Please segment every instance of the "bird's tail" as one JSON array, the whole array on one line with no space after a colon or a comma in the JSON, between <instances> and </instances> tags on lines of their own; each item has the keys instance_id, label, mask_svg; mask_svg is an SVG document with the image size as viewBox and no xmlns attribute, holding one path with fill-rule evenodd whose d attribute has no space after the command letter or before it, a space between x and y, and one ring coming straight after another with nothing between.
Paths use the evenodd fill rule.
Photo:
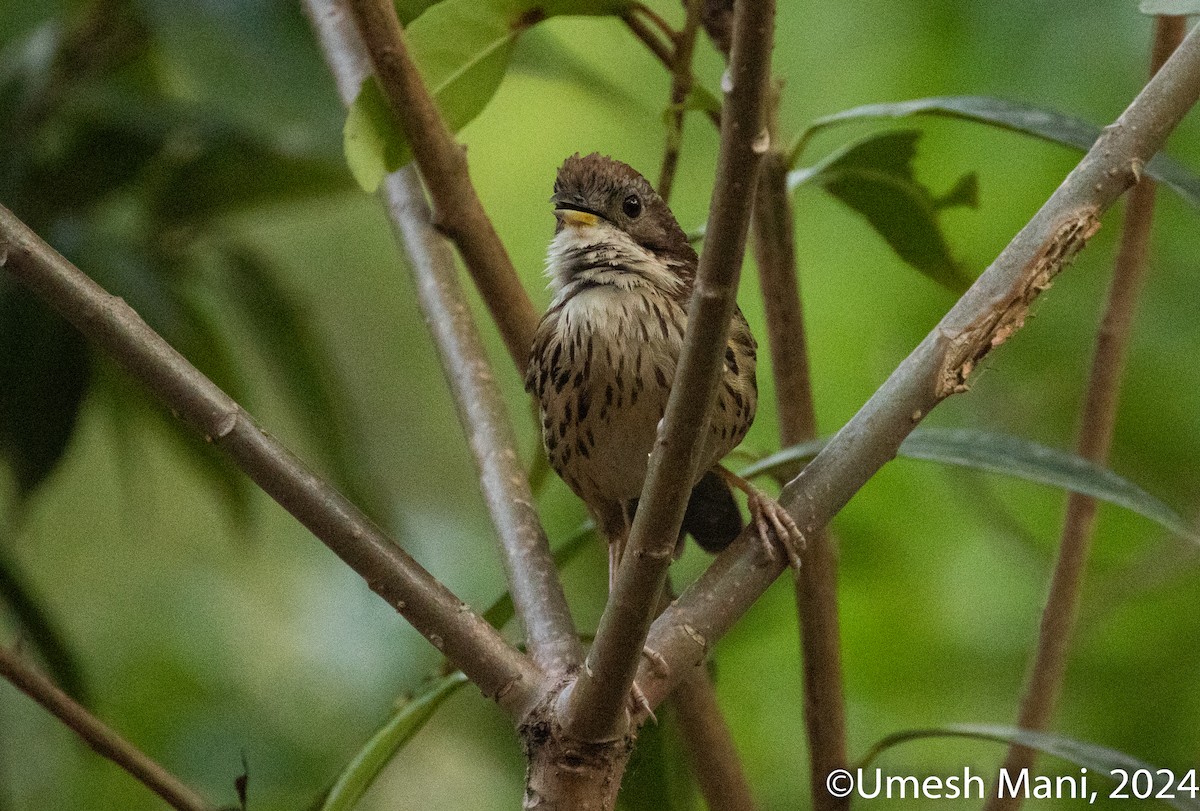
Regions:
<instances>
[{"instance_id":1,"label":"bird's tail","mask_svg":"<svg viewBox=\"0 0 1200 811\"><path fill-rule=\"evenodd\" d=\"M690 534L703 549L714 554L723 550L739 535L744 526L741 514L728 484L714 470L708 470L694 487L690 495L682 525L681 532Z\"/></svg>"}]
</instances>

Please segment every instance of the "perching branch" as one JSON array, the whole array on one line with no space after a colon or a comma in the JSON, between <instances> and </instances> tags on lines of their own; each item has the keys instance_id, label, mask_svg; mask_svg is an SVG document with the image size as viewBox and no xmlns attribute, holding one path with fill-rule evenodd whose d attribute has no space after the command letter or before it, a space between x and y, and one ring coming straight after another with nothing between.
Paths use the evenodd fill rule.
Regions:
<instances>
[{"instance_id":1,"label":"perching branch","mask_svg":"<svg viewBox=\"0 0 1200 811\"><path fill-rule=\"evenodd\" d=\"M349 0L348 5L375 70L375 75L409 144L435 207L435 225L455 243L486 304L520 373L524 374L538 319L532 304L470 180L466 154L446 126L408 51L394 4L389 0Z\"/></svg>"},{"instance_id":2,"label":"perching branch","mask_svg":"<svg viewBox=\"0 0 1200 811\"><path fill-rule=\"evenodd\" d=\"M699 23L701 0L685 0L686 18L684 26L677 37L673 54L672 79L666 141L663 160L656 190L664 202L669 202L682 144L685 115L684 106L693 83L692 64Z\"/></svg>"},{"instance_id":3,"label":"perching branch","mask_svg":"<svg viewBox=\"0 0 1200 811\"><path fill-rule=\"evenodd\" d=\"M368 586L382 597L474 681L480 690L516 716L523 713L542 677L536 666L381 531L369 518L265 431L236 403L158 335L123 300L110 295L37 236L5 207L0 206L0 264L47 302L97 346L103 349L183 420L224 451L255 482L366 580Z\"/></svg>"},{"instance_id":4,"label":"perching branch","mask_svg":"<svg viewBox=\"0 0 1200 811\"><path fill-rule=\"evenodd\" d=\"M729 88L723 118L719 159L705 245L688 313L688 327L663 421L649 461L646 480L625 553L586 664L577 681L563 692L563 725L570 734L583 740L604 740L621 735L627 701L645 639L656 609L699 461L699 452L716 395L743 256L755 178L762 154L766 151L763 110L765 84L770 68L775 5L769 0L742 0L737 5Z\"/></svg>"},{"instance_id":5,"label":"perching branch","mask_svg":"<svg viewBox=\"0 0 1200 811\"><path fill-rule=\"evenodd\" d=\"M22 661L16 652L0 646L0 675L26 694L65 724L101 756L111 760L159 796L172 807L181 811L212 811L213 807L171 773L138 749L56 686L50 679Z\"/></svg>"},{"instance_id":6,"label":"perching branch","mask_svg":"<svg viewBox=\"0 0 1200 811\"><path fill-rule=\"evenodd\" d=\"M1140 177L1142 168L1200 96L1200 29L1195 29L1115 123L1109 126L1060 187L933 330L799 476L785 487L781 499L808 538L826 525L868 479L895 454L902 440L937 404L950 395L967 390L969 375L983 357L1019 329L1033 300L1070 261L1099 226L1098 216ZM690 667L700 664L710 648L782 572L783 562L764 560L760 546L743 533L653 625L647 643L671 665L669 674L643 664L637 679L652 706L661 701Z\"/></svg>"},{"instance_id":7,"label":"perching branch","mask_svg":"<svg viewBox=\"0 0 1200 811\"><path fill-rule=\"evenodd\" d=\"M582 650L533 499L529 483L518 461L515 436L473 317L457 277L453 253L433 227L421 185L414 172L407 170L389 176L383 188L389 214L402 239L416 280L421 307L438 348L444 374L449 382L480 474L481 487L499 538L509 590L526 633L528 648L535 662L549 673L560 674L580 663ZM340 12L337 0L305 0L307 10L331 70L336 74L343 102L348 105L370 68L363 45L347 14Z\"/></svg>"},{"instance_id":8,"label":"perching branch","mask_svg":"<svg viewBox=\"0 0 1200 811\"><path fill-rule=\"evenodd\" d=\"M806 333L796 264L792 199L787 186L788 158L784 145L774 147L765 157L758 181L752 224L753 243L764 303L782 446L788 447L817 437ZM847 765L843 683L837 597L837 561L833 538L825 528L809 536L804 564L794 575L803 667L804 710L810 766L813 807L818 811L849 807L849 798L836 798L826 789L826 775ZM774 141L778 100L777 86L770 122Z\"/></svg>"},{"instance_id":9,"label":"perching branch","mask_svg":"<svg viewBox=\"0 0 1200 811\"><path fill-rule=\"evenodd\" d=\"M1106 465L1113 438L1120 391L1138 298L1146 276L1148 247L1155 200L1155 181L1146 175L1131 191L1126 209L1120 248L1116 259L1105 312L1099 326L1081 420L1077 449L1079 456ZM1022 699L1017 727L1041 731L1048 726L1061 690L1080 603L1080 597L1090 551L1097 508L1096 500L1073 492L1069 496L1059 550L1042 619L1036 655ZM1186 16L1159 16L1156 21L1149 74L1155 75L1182 40L1187 30ZM1012 774L1032 768L1037 757L1034 749L1014 745L1009 750L1003 765ZM986 807L992 811L1010 811L1021 807L1021 798L991 796Z\"/></svg>"}]
</instances>

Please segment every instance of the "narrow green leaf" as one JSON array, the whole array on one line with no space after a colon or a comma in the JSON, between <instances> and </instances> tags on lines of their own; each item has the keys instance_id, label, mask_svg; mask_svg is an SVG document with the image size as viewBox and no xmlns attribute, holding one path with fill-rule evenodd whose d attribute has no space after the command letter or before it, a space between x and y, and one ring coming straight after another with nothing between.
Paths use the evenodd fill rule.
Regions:
<instances>
[{"instance_id":1,"label":"narrow green leaf","mask_svg":"<svg viewBox=\"0 0 1200 811\"><path fill-rule=\"evenodd\" d=\"M794 162L804 146L816 132L835 124L867 118L897 118L918 115L938 115L987 124L1082 150L1089 149L1101 132L1100 128L1076 117L1033 106L990 97L976 96L922 98L903 102L868 104L816 119L802 135L791 153ZM1200 207L1200 177L1160 152L1144 167L1147 174L1170 187L1190 204Z\"/></svg>"},{"instance_id":2,"label":"narrow green leaf","mask_svg":"<svg viewBox=\"0 0 1200 811\"><path fill-rule=\"evenodd\" d=\"M0 603L4 604L18 631L20 640L32 645L54 679L61 688L85 706L90 703L83 677L82 668L49 610L25 579L15 561L9 558L5 550L8 539L4 538L0 540Z\"/></svg>"},{"instance_id":3,"label":"narrow green leaf","mask_svg":"<svg viewBox=\"0 0 1200 811\"><path fill-rule=\"evenodd\" d=\"M307 199L349 188L350 177L343 162L287 149L266 139L227 129L206 139L198 151L172 156L154 193L151 203L155 216L172 224L186 221L193 224L218 216L264 204Z\"/></svg>"},{"instance_id":4,"label":"narrow green leaf","mask_svg":"<svg viewBox=\"0 0 1200 811\"><path fill-rule=\"evenodd\" d=\"M898 455L912 459L919 459L1003 474L1029 481L1075 492L1127 509L1155 522L1184 539L1200 545L1200 537L1181 516L1164 503L1131 482L1106 469L1072 453L1049 448L1015 436L973 429L917 428L901 444ZM790 479L823 448L828 440L820 439L797 445L774 454L742 471L743 477L770 475L778 479Z\"/></svg>"},{"instance_id":5,"label":"narrow green leaf","mask_svg":"<svg viewBox=\"0 0 1200 811\"><path fill-rule=\"evenodd\" d=\"M1200 14L1200 0L1142 0L1139 4L1139 11L1144 14L1155 15L1188 16Z\"/></svg>"},{"instance_id":6,"label":"narrow green leaf","mask_svg":"<svg viewBox=\"0 0 1200 811\"><path fill-rule=\"evenodd\" d=\"M554 562L560 570L576 557L595 535L594 525L588 520L575 533L558 547L553 553ZM495 628L501 629L515 616L515 610L511 595L507 591L483 613L483 618Z\"/></svg>"},{"instance_id":7,"label":"narrow green leaf","mask_svg":"<svg viewBox=\"0 0 1200 811\"><path fill-rule=\"evenodd\" d=\"M431 682L410 698L400 703L387 721L356 754L340 775L321 806L322 811L348 811L354 808L358 801L391 759L427 722L442 703L468 681L461 672L455 672Z\"/></svg>"},{"instance_id":8,"label":"narrow green leaf","mask_svg":"<svg viewBox=\"0 0 1200 811\"><path fill-rule=\"evenodd\" d=\"M90 358L86 344L78 332L29 291L10 280L0 276L0 461L11 470L21 499L30 496L59 465L74 434L77 418L90 381Z\"/></svg>"},{"instance_id":9,"label":"narrow green leaf","mask_svg":"<svg viewBox=\"0 0 1200 811\"><path fill-rule=\"evenodd\" d=\"M938 219L938 210L952 205L974 205L976 196L974 183L969 175L960 180L950 192L938 199L915 178L912 165L920 130L896 130L872 135L838 150L814 166L789 173L789 189L813 182L862 215L904 261L938 283L956 292L964 291L970 282L951 255Z\"/></svg>"},{"instance_id":10,"label":"narrow green leaf","mask_svg":"<svg viewBox=\"0 0 1200 811\"><path fill-rule=\"evenodd\" d=\"M596 15L617 13L628 5L627 0L487 0L443 0L420 14L405 31L410 52L450 130L456 132L481 113L498 88L507 69L516 40L522 32L545 18L563 14ZM344 150L353 175L363 189L372 193L385 175L411 160L411 152L403 134L399 132L384 96L372 78L367 80L351 107L344 130Z\"/></svg>"},{"instance_id":11,"label":"narrow green leaf","mask_svg":"<svg viewBox=\"0 0 1200 811\"><path fill-rule=\"evenodd\" d=\"M901 743L926 738L956 737L977 739L1026 746L1075 764L1103 777L1110 777L1113 770L1122 769L1129 777L1142 769L1153 776L1153 796L1163 791L1162 801L1180 811L1200 811L1200 802L1194 797L1185 797L1180 791L1171 792L1166 784L1166 769L1161 775L1157 768L1120 751L1055 734L995 725L954 724L943 727L899 732L888 736L875 744L859 763L859 768L865 768L882 752ZM1131 799L1135 797L1127 784L1125 790Z\"/></svg>"}]
</instances>

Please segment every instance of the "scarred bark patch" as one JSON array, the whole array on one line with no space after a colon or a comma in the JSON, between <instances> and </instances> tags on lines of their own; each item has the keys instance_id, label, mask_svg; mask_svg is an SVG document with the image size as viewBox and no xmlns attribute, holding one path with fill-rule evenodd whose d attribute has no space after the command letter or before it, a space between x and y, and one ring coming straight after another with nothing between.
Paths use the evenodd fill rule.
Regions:
<instances>
[{"instance_id":1,"label":"scarred bark patch","mask_svg":"<svg viewBox=\"0 0 1200 811\"><path fill-rule=\"evenodd\" d=\"M968 378L981 359L994 348L1002 344L1023 326L1030 306L1040 293L1049 288L1054 277L1068 265L1101 226L1095 211L1089 210L1064 222L1036 258L1025 267L1019 284L1007 298L987 310L961 331L945 336L949 343L938 379L936 394L939 400L968 389Z\"/></svg>"}]
</instances>

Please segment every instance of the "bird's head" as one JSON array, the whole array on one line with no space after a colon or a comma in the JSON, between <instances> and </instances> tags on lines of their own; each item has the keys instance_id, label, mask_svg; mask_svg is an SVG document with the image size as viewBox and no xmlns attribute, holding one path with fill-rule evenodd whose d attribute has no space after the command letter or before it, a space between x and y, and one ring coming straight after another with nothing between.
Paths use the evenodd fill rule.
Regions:
<instances>
[{"instance_id":1,"label":"bird's head","mask_svg":"<svg viewBox=\"0 0 1200 811\"><path fill-rule=\"evenodd\" d=\"M577 154L568 158L558 171L551 200L554 205L558 232L566 228L576 229L582 234L594 234L598 241L605 241L604 231L611 229L621 232L637 245L664 261L694 266L696 255L670 209L642 175L625 163L594 153L582 158Z\"/></svg>"}]
</instances>

